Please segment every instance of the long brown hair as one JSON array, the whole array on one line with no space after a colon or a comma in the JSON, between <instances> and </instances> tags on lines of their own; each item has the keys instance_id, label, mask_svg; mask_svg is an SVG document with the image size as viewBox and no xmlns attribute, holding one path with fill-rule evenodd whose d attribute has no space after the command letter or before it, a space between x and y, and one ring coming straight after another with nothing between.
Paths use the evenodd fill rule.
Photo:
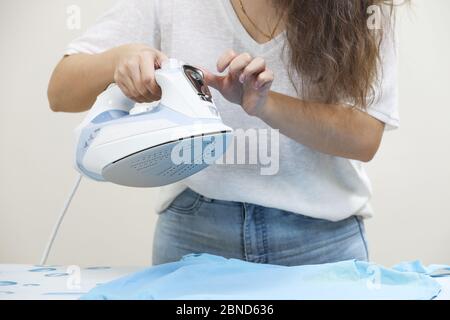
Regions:
<instances>
[{"instance_id":1,"label":"long brown hair","mask_svg":"<svg viewBox=\"0 0 450 320\"><path fill-rule=\"evenodd\" d=\"M379 77L380 48L383 38L392 26L393 1L379 0L273 0L274 7L285 15L286 35L289 52L290 64L298 75L304 92L314 92L322 98L323 102L334 103L345 101L358 108L364 109L375 99L375 85ZM382 28L375 29L368 26L370 15L371 6L390 6L389 10L380 10L383 19ZM295 89L299 89L297 81Z\"/></svg>"}]
</instances>

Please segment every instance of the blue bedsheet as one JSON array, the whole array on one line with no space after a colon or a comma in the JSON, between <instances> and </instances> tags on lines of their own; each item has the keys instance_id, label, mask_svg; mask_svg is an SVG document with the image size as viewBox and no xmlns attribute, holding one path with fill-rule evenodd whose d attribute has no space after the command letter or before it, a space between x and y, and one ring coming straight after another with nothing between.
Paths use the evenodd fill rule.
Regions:
<instances>
[{"instance_id":1,"label":"blue bedsheet","mask_svg":"<svg viewBox=\"0 0 450 320\"><path fill-rule=\"evenodd\" d=\"M206 254L192 254L184 257L177 262L154 266L96 287L81 298L84 299L252 299L399 299L432 299L440 293L440 284L428 274L439 269L450 269L448 266L433 266L426 268L418 262L403 263L392 268L386 268L375 264L352 260L327 264L290 267L253 263Z\"/></svg>"}]
</instances>

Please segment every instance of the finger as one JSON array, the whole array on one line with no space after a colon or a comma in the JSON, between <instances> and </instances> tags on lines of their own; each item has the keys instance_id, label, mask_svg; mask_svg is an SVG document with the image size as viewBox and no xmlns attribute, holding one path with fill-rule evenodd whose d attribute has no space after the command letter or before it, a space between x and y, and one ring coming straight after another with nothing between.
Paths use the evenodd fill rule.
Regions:
<instances>
[{"instance_id":1,"label":"finger","mask_svg":"<svg viewBox=\"0 0 450 320\"><path fill-rule=\"evenodd\" d=\"M146 96L147 94L147 90L144 85L142 80L141 79L140 60L139 56L134 59L130 60L125 63L125 66L128 72L128 78L130 78L132 82L132 85L137 93L136 99L137 98L141 98Z\"/></svg>"},{"instance_id":2,"label":"finger","mask_svg":"<svg viewBox=\"0 0 450 320\"><path fill-rule=\"evenodd\" d=\"M232 60L229 66L229 73L233 76L240 76L242 72L248 65L252 60L252 59L251 55L247 53L243 53L238 56Z\"/></svg>"},{"instance_id":3,"label":"finger","mask_svg":"<svg viewBox=\"0 0 450 320\"><path fill-rule=\"evenodd\" d=\"M141 80L147 92L151 97L160 99L161 94L161 90L155 79L155 56L150 53L141 55L140 68L140 74Z\"/></svg>"},{"instance_id":4,"label":"finger","mask_svg":"<svg viewBox=\"0 0 450 320\"><path fill-rule=\"evenodd\" d=\"M137 102L141 102L139 98L140 97L135 96L135 94L131 92L130 91L128 88L124 83L125 82L118 81L116 83L124 94L127 97L132 100Z\"/></svg>"},{"instance_id":5,"label":"finger","mask_svg":"<svg viewBox=\"0 0 450 320\"><path fill-rule=\"evenodd\" d=\"M257 75L260 73L264 72L266 69L266 63L264 59L259 57L257 57L252 60L244 69L239 79L241 83L245 82L245 80L250 77L249 76L253 75Z\"/></svg>"},{"instance_id":6,"label":"finger","mask_svg":"<svg viewBox=\"0 0 450 320\"><path fill-rule=\"evenodd\" d=\"M161 68L163 62L169 59L165 54L157 50L155 50L155 57L154 64L158 69Z\"/></svg>"},{"instance_id":7,"label":"finger","mask_svg":"<svg viewBox=\"0 0 450 320\"><path fill-rule=\"evenodd\" d=\"M267 69L266 70L258 75L254 84L254 88L257 89L257 90L271 85L274 79L274 75L272 71Z\"/></svg>"},{"instance_id":8,"label":"finger","mask_svg":"<svg viewBox=\"0 0 450 320\"><path fill-rule=\"evenodd\" d=\"M124 67L119 67L115 74L114 78L116 83L117 83L127 97L133 99L133 100L139 95L137 91L135 89L133 83L131 79L128 75L127 70L124 69Z\"/></svg>"},{"instance_id":9,"label":"finger","mask_svg":"<svg viewBox=\"0 0 450 320\"><path fill-rule=\"evenodd\" d=\"M206 69L205 69L201 67L196 67L198 68L202 71L206 85L210 86L219 91L222 86L223 79L224 77L223 76L219 76L212 73Z\"/></svg>"},{"instance_id":10,"label":"finger","mask_svg":"<svg viewBox=\"0 0 450 320\"><path fill-rule=\"evenodd\" d=\"M138 96L139 95L137 91L134 86L133 81L130 76L128 69L124 66L120 66L118 69L118 76L119 82L120 82L126 87L128 92L134 97Z\"/></svg>"},{"instance_id":11,"label":"finger","mask_svg":"<svg viewBox=\"0 0 450 320\"><path fill-rule=\"evenodd\" d=\"M231 62L237 55L234 50L230 49L223 54L222 54L218 60L217 65L217 71L222 72L228 67Z\"/></svg>"}]
</instances>

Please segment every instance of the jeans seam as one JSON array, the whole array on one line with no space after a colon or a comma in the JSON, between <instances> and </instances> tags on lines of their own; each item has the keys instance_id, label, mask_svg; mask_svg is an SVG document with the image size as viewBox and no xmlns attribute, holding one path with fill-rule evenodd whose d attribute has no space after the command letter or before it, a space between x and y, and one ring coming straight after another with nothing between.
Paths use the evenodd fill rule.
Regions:
<instances>
[{"instance_id":1,"label":"jeans seam","mask_svg":"<svg viewBox=\"0 0 450 320\"><path fill-rule=\"evenodd\" d=\"M366 254L366 259L369 260L369 253L368 248L364 234L362 230L361 223L360 219L356 216L354 216L355 219L357 223L359 230L360 236L364 246Z\"/></svg>"},{"instance_id":2,"label":"jeans seam","mask_svg":"<svg viewBox=\"0 0 450 320\"><path fill-rule=\"evenodd\" d=\"M251 253L251 241L249 233L248 217L246 204L244 202L243 207L243 217L244 215L243 224L243 243L245 260L249 262L249 256ZM247 245L250 244L250 246Z\"/></svg>"},{"instance_id":3,"label":"jeans seam","mask_svg":"<svg viewBox=\"0 0 450 320\"><path fill-rule=\"evenodd\" d=\"M261 232L260 236L262 237L258 240L260 240L262 244L262 252L258 252L259 257L262 263L267 263L267 237L265 221L264 213L259 209L261 208L257 207L255 209L255 217L258 233Z\"/></svg>"}]
</instances>

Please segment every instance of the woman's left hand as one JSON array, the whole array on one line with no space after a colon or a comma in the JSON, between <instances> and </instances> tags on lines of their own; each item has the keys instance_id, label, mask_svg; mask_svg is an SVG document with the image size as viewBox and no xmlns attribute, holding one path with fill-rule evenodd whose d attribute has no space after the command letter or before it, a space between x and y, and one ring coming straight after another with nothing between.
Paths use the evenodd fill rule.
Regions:
<instances>
[{"instance_id":1,"label":"woman's left hand","mask_svg":"<svg viewBox=\"0 0 450 320\"><path fill-rule=\"evenodd\" d=\"M221 76L215 75L203 69L206 83L219 91L229 101L241 105L246 112L250 115L260 117L262 115L274 77L273 72L267 68L264 59L258 57L254 58L248 53L237 54L232 50L227 50L219 59L217 63L217 71L222 72L228 68L228 74Z\"/></svg>"}]
</instances>

